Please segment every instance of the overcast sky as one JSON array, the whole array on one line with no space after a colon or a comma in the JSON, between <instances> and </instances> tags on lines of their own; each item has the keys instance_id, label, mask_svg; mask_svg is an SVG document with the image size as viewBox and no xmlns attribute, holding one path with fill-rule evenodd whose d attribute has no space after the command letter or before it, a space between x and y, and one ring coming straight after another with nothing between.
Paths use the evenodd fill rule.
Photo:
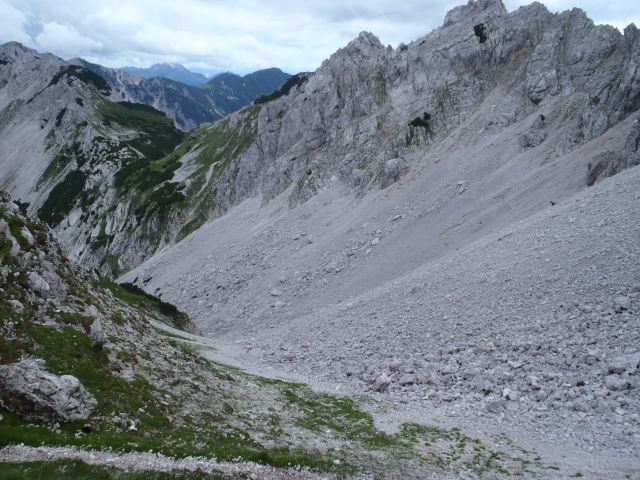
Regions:
<instances>
[{"instance_id":1,"label":"overcast sky","mask_svg":"<svg viewBox=\"0 0 640 480\"><path fill-rule=\"evenodd\" d=\"M357 36L361 30L372 31L385 44L407 43L427 33L441 24L447 10L467 0L328 0L84 0L0 0L0 43L16 40L40 51L52 52L64 58L80 56L90 61L113 67L128 65L147 66L159 62L177 62L197 71L227 70L242 73L275 65L291 73L318 68L322 60ZM597 23L609 23L621 29L632 21L640 28L640 0L549 0L544 3L553 11L561 11L579 5ZM531 1L525 0L505 0L509 12Z\"/></svg>"}]
</instances>

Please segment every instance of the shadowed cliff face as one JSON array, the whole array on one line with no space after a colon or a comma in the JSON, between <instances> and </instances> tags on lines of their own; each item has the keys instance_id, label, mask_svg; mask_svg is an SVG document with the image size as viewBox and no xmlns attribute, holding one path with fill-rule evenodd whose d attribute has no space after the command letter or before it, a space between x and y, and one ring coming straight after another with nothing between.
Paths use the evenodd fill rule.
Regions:
<instances>
[{"instance_id":1,"label":"shadowed cliff face","mask_svg":"<svg viewBox=\"0 0 640 480\"><path fill-rule=\"evenodd\" d=\"M524 151L543 148L546 160L566 155L616 126L640 107L640 82L638 75L640 36L633 25L622 34L610 26L595 26L579 8L554 15L538 2L508 14L500 1L481 1L458 7L447 14L443 26L410 44L385 48L372 33L363 33L278 99L242 110L214 124L191 131L173 153L172 132L151 126L163 122L135 116L137 122L104 121L105 103L98 88L79 77L49 85L64 62L11 44L1 48L7 60L0 68L3 152L5 160L0 166L4 178L3 185L20 200L30 202L31 213L43 207L55 185L71 181L78 191L67 203L56 229L74 258L107 272L121 272L138 264L159 248L173 243L245 199L259 196L263 205L283 194L290 208L309 200L336 179L357 196L394 183L447 145L467 146L517 125L514 136L500 141ZM637 145L631 137L601 158L593 159L589 182L637 163ZM145 152L143 146L155 144L164 138L162 151ZM74 145L92 162L80 163ZM61 150L67 157L54 161Z\"/></svg>"}]
</instances>

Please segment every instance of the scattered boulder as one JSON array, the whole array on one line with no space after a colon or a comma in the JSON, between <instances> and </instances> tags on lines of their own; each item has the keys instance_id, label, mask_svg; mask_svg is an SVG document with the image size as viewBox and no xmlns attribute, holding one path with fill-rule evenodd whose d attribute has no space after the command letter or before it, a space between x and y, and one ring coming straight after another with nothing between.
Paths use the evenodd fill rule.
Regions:
<instances>
[{"instance_id":1,"label":"scattered boulder","mask_svg":"<svg viewBox=\"0 0 640 480\"><path fill-rule=\"evenodd\" d=\"M499 399L501 400L494 400L489 402L486 407L488 412L496 414L501 413L505 408L506 403L505 400Z\"/></svg>"},{"instance_id":2,"label":"scattered boulder","mask_svg":"<svg viewBox=\"0 0 640 480\"><path fill-rule=\"evenodd\" d=\"M605 384L608 389L614 391L619 391L626 390L629 386L629 380L623 377L616 375L608 375L605 379Z\"/></svg>"},{"instance_id":3,"label":"scattered boulder","mask_svg":"<svg viewBox=\"0 0 640 480\"><path fill-rule=\"evenodd\" d=\"M86 419L97 405L97 401L82 385L76 377L69 375L59 376L46 371L44 361L36 358L23 358L19 362L9 365L0 365L0 405L5 408L18 414L31 421L45 421L54 420L69 421Z\"/></svg>"},{"instance_id":4,"label":"scattered boulder","mask_svg":"<svg viewBox=\"0 0 640 480\"><path fill-rule=\"evenodd\" d=\"M7 303L18 313L23 313L24 309L24 305L19 301L16 299L9 299Z\"/></svg>"},{"instance_id":5,"label":"scattered boulder","mask_svg":"<svg viewBox=\"0 0 640 480\"><path fill-rule=\"evenodd\" d=\"M401 163L399 159L395 158L394 159L390 159L385 162L383 167L382 188L385 188L395 182L400 178L401 174Z\"/></svg>"},{"instance_id":6,"label":"scattered boulder","mask_svg":"<svg viewBox=\"0 0 640 480\"><path fill-rule=\"evenodd\" d=\"M399 360L393 360L388 366L390 371L395 372L393 371L398 371L400 370L402 366L402 362Z\"/></svg>"},{"instance_id":7,"label":"scattered boulder","mask_svg":"<svg viewBox=\"0 0 640 480\"><path fill-rule=\"evenodd\" d=\"M589 406L585 401L579 400L577 400L573 402L572 407L574 411L586 413L590 410Z\"/></svg>"},{"instance_id":8,"label":"scattered boulder","mask_svg":"<svg viewBox=\"0 0 640 480\"><path fill-rule=\"evenodd\" d=\"M535 147L541 144L546 138L546 133L543 131L530 131L521 135L519 138L519 145L524 148L531 147Z\"/></svg>"},{"instance_id":9,"label":"scattered boulder","mask_svg":"<svg viewBox=\"0 0 640 480\"><path fill-rule=\"evenodd\" d=\"M640 352L636 352L636 353L624 355L619 356L612 359L608 362L608 373L613 374L622 374L626 372L632 374L636 372L640 366Z\"/></svg>"},{"instance_id":10,"label":"scattered boulder","mask_svg":"<svg viewBox=\"0 0 640 480\"><path fill-rule=\"evenodd\" d=\"M586 182L587 186L591 186L601 179L613 175L619 171L623 163L623 157L617 152L609 151L605 151L593 157L594 163L589 162Z\"/></svg>"},{"instance_id":11,"label":"scattered boulder","mask_svg":"<svg viewBox=\"0 0 640 480\"><path fill-rule=\"evenodd\" d=\"M32 290L38 293L44 293L50 290L49 284L37 273L32 271L28 273L27 278L28 276L29 285Z\"/></svg>"},{"instance_id":12,"label":"scattered boulder","mask_svg":"<svg viewBox=\"0 0 640 480\"><path fill-rule=\"evenodd\" d=\"M11 232L10 228L8 224L4 219L0 219L0 234L2 234L10 241L12 245L9 252L10 256L16 257L20 251L20 247L17 241Z\"/></svg>"},{"instance_id":13,"label":"scattered boulder","mask_svg":"<svg viewBox=\"0 0 640 480\"><path fill-rule=\"evenodd\" d=\"M538 377L531 375L527 377L527 382L531 389L536 391L541 389L540 380Z\"/></svg>"},{"instance_id":14,"label":"scattered boulder","mask_svg":"<svg viewBox=\"0 0 640 480\"><path fill-rule=\"evenodd\" d=\"M25 240L29 246L33 246L35 244L35 240L33 236L30 231L26 228L23 227L20 232L21 235Z\"/></svg>"},{"instance_id":15,"label":"scattered boulder","mask_svg":"<svg viewBox=\"0 0 640 480\"><path fill-rule=\"evenodd\" d=\"M108 343L108 338L105 332L100 319L98 317L91 323L89 335L92 340L97 344L102 345Z\"/></svg>"},{"instance_id":16,"label":"scattered boulder","mask_svg":"<svg viewBox=\"0 0 640 480\"><path fill-rule=\"evenodd\" d=\"M417 383L417 377L413 374L405 374L400 378L398 382L400 386L412 385L416 383Z\"/></svg>"},{"instance_id":17,"label":"scattered boulder","mask_svg":"<svg viewBox=\"0 0 640 480\"><path fill-rule=\"evenodd\" d=\"M623 311L624 310L629 310L631 305L631 302L628 296L621 295L614 298L614 307L615 311L619 313Z\"/></svg>"}]
</instances>

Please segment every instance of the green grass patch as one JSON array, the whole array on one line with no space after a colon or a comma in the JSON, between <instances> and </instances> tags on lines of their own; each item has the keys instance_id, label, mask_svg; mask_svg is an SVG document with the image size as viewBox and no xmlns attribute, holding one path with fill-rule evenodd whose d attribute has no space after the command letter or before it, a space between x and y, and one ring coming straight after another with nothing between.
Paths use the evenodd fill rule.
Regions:
<instances>
[{"instance_id":1,"label":"green grass patch","mask_svg":"<svg viewBox=\"0 0 640 480\"><path fill-rule=\"evenodd\" d=\"M146 105L128 102L112 102L103 99L98 105L98 112L107 127L113 124L118 125L122 128L132 130L136 133L137 137L126 142L133 148L141 153L146 159L159 159L171 152L183 139L184 133L175 127L172 119L152 107Z\"/></svg>"},{"instance_id":2,"label":"green grass patch","mask_svg":"<svg viewBox=\"0 0 640 480\"><path fill-rule=\"evenodd\" d=\"M286 383L280 383L283 396L287 403L297 412L295 424L305 429L316 432L334 432L348 440L361 442L371 447L378 448L399 445L396 439L376 429L374 423L373 417L359 408L355 401L349 398L313 392L307 389L302 384Z\"/></svg>"},{"instance_id":3,"label":"green grass patch","mask_svg":"<svg viewBox=\"0 0 640 480\"><path fill-rule=\"evenodd\" d=\"M69 374L77 377L88 391L96 397L98 404L90 419L95 429L89 434L79 437L75 433L81 430L85 422L71 422L63 425L59 431L53 431L43 425L28 424L15 414L3 411L3 418L0 422L0 445L24 442L30 445L48 444L57 445L75 445L99 448L105 447L126 448L131 441L140 437L144 438L151 433L158 434L170 425L158 400L158 393L142 376L127 380L116 375L104 348L94 344L88 335L72 327L57 327L26 322L20 326L22 344L12 343L14 359L25 352L47 361L47 370L60 375ZM130 433L114 431L108 419L113 413L124 412L135 417L138 431Z\"/></svg>"},{"instance_id":4,"label":"green grass patch","mask_svg":"<svg viewBox=\"0 0 640 480\"><path fill-rule=\"evenodd\" d=\"M157 332L161 335L168 338L182 341L191 342L192 340L186 337L179 335L173 333L159 328L157 328Z\"/></svg>"},{"instance_id":5,"label":"green grass patch","mask_svg":"<svg viewBox=\"0 0 640 480\"><path fill-rule=\"evenodd\" d=\"M63 181L59 183L53 188L45 201L38 211L38 217L53 227L57 226L66 216L72 209L83 190L86 182L86 177L85 173L79 170L74 170L69 172Z\"/></svg>"},{"instance_id":6,"label":"green grass patch","mask_svg":"<svg viewBox=\"0 0 640 480\"><path fill-rule=\"evenodd\" d=\"M37 184L38 188L48 181L55 178L65 170L67 166L73 162L73 156L66 147L62 147L49 164L39 179Z\"/></svg>"},{"instance_id":7,"label":"green grass patch","mask_svg":"<svg viewBox=\"0 0 640 480\"><path fill-rule=\"evenodd\" d=\"M150 294L133 284L129 283L125 283L119 284L107 278L101 278L101 286L111 291L115 297L125 302L135 308L141 309L155 313L159 313L171 319L173 326L180 329L187 329L190 325L189 319L186 314L180 311L177 307Z\"/></svg>"},{"instance_id":8,"label":"green grass patch","mask_svg":"<svg viewBox=\"0 0 640 480\"><path fill-rule=\"evenodd\" d=\"M486 26L483 22L478 24L474 25L473 30L474 30L474 34L477 38L479 43L484 44L488 39Z\"/></svg>"}]
</instances>

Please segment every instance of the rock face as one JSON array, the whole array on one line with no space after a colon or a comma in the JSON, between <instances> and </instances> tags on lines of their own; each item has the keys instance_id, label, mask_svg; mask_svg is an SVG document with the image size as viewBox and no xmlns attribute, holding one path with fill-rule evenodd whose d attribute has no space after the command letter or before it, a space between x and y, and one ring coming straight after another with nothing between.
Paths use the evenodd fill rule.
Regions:
<instances>
[{"instance_id":1,"label":"rock face","mask_svg":"<svg viewBox=\"0 0 640 480\"><path fill-rule=\"evenodd\" d=\"M83 387L77 378L69 375L59 376L46 371L44 361L33 358L24 358L18 362L10 365L0 365L0 403L4 408L17 413L30 420L53 420L70 421L87 419L97 404L95 398Z\"/></svg>"},{"instance_id":2,"label":"rock face","mask_svg":"<svg viewBox=\"0 0 640 480\"><path fill-rule=\"evenodd\" d=\"M554 14L537 2L508 14L500 1L474 1L449 13L442 27L408 45L394 49L383 46L373 34L364 32L346 47L336 52L318 69L286 95L260 107L253 141L243 152L231 159L216 181L210 184L209 210L216 217L249 197L258 196L263 206L280 195L286 195L290 208L305 202L337 180L357 195L382 187L388 187L415 168L433 159L435 150L446 145L471 145L515 126L521 126L505 146L538 152L547 159L562 158L618 125L640 107L640 92L638 75L640 36L632 24L623 35L612 27L594 25L580 9ZM612 149L599 153L608 159L603 165L580 171L579 180L584 185L638 163L637 132L625 125L624 141ZM229 125L242 125L249 113L245 110L230 116ZM599 161L593 153L588 160L595 166ZM184 166L190 165L190 159L184 156Z\"/></svg>"},{"instance_id":3,"label":"rock face","mask_svg":"<svg viewBox=\"0 0 640 480\"><path fill-rule=\"evenodd\" d=\"M268 200L284 192L291 185L302 185L289 194L294 205L308 198L307 190L317 191L335 175L356 190L367 188L372 182L387 185L400 176L395 173L404 166L401 158L415 149L428 151L428 145L443 141L456 125L475 116L470 136L491 133L535 116L529 130L516 140L525 148L534 148L545 141L548 131L561 130L560 138L554 139L554 155L562 155L597 137L640 107L640 94L638 74L640 35L632 24L622 36L614 27L596 26L578 9L554 15L537 3L508 14L500 1L470 2L449 12L442 27L424 37L394 50L384 47L373 34L363 33L345 48L335 53L294 93L264 107L259 117L257 152L249 151L225 172L217 189L218 204L228 204L251 185ZM636 153L624 151L625 164ZM400 159L393 165L387 163L392 159ZM476 32L482 26L482 37Z\"/></svg>"}]
</instances>

